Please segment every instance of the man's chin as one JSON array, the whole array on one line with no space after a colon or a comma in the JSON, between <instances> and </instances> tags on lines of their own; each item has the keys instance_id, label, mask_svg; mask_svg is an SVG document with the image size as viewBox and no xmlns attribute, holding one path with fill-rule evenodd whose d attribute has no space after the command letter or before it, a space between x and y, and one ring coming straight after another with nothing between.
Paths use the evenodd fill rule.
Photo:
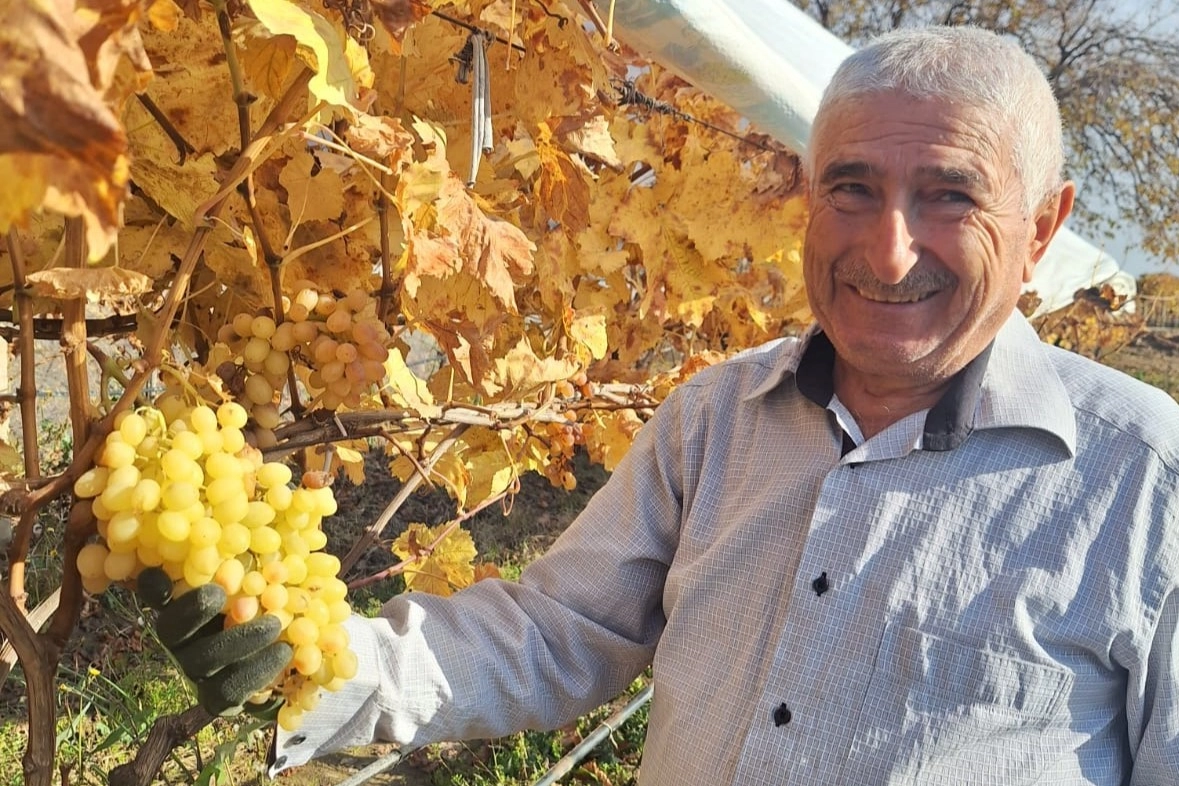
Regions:
<instances>
[{"instance_id":1,"label":"man's chin","mask_svg":"<svg viewBox=\"0 0 1179 786\"><path fill-rule=\"evenodd\" d=\"M845 365L855 373L869 376L912 380L916 383L923 384L933 381L938 375L939 364L932 354L932 348L926 344L866 343L843 351L837 351Z\"/></svg>"}]
</instances>

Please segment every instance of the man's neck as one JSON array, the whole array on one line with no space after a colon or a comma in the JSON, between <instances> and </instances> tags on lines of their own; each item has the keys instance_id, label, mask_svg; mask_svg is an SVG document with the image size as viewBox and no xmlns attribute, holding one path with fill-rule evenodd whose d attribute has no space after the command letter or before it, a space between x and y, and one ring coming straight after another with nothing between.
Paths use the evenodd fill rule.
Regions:
<instances>
[{"instance_id":1,"label":"man's neck","mask_svg":"<svg viewBox=\"0 0 1179 786\"><path fill-rule=\"evenodd\" d=\"M855 418L865 439L869 439L889 426L916 412L933 407L943 395L953 378L926 383L917 383L910 379L865 375L849 367L837 357L834 370L834 393Z\"/></svg>"}]
</instances>

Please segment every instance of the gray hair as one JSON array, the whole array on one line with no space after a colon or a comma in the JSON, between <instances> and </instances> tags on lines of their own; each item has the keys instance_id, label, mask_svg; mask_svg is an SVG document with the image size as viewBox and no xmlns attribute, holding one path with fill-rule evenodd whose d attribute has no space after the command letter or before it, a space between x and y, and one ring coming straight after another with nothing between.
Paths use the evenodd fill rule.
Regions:
<instances>
[{"instance_id":1,"label":"gray hair","mask_svg":"<svg viewBox=\"0 0 1179 786\"><path fill-rule=\"evenodd\" d=\"M821 138L835 106L867 94L896 91L921 99L935 99L976 107L1003 120L1013 136L1014 168L1024 188L1024 209L1033 209L1062 186L1063 148L1060 112L1050 85L1034 59L1018 45L991 32L971 27L931 27L891 31L843 60L824 93L817 112L806 157L806 169L814 175L817 141Z\"/></svg>"}]
</instances>

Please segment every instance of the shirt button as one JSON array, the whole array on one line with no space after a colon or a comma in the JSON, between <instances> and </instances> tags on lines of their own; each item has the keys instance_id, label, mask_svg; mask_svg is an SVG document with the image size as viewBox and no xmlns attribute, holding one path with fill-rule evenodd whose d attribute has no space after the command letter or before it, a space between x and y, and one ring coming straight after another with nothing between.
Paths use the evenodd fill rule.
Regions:
<instances>
[{"instance_id":1,"label":"shirt button","mask_svg":"<svg viewBox=\"0 0 1179 786\"><path fill-rule=\"evenodd\" d=\"M299 745L306 741L306 736L300 733L295 735L288 739L284 745L284 747L298 746Z\"/></svg>"},{"instance_id":2,"label":"shirt button","mask_svg":"<svg viewBox=\"0 0 1179 786\"><path fill-rule=\"evenodd\" d=\"M814 579L811 583L812 588L817 596L821 596L827 592L830 588L830 586L826 570L821 575Z\"/></svg>"},{"instance_id":3,"label":"shirt button","mask_svg":"<svg viewBox=\"0 0 1179 786\"><path fill-rule=\"evenodd\" d=\"M792 714L788 707L785 703L782 703L774 710L772 715L775 726L780 727L789 723L792 718Z\"/></svg>"},{"instance_id":4,"label":"shirt button","mask_svg":"<svg viewBox=\"0 0 1179 786\"><path fill-rule=\"evenodd\" d=\"M286 764L287 760L287 756L280 756L274 761L273 766L275 768L282 768Z\"/></svg>"}]
</instances>

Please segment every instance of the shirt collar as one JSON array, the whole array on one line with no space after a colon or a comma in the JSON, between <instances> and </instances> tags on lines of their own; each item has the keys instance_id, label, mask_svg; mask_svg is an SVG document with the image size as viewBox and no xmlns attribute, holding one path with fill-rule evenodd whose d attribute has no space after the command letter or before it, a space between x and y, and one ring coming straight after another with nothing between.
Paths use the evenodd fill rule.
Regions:
<instances>
[{"instance_id":1,"label":"shirt collar","mask_svg":"<svg viewBox=\"0 0 1179 786\"><path fill-rule=\"evenodd\" d=\"M990 345L955 376L946 392L926 416L922 447L927 450L941 451L955 449L972 431L992 428L1023 427L1042 431L1054 436L1070 454L1075 453L1076 427L1071 400L1038 336L1019 311L1015 311ZM793 375L799 392L819 406L826 407L834 394L833 375L835 352L831 342L815 324L793 344L794 351L781 352L773 370L748 396L747 400L765 395Z\"/></svg>"}]
</instances>

